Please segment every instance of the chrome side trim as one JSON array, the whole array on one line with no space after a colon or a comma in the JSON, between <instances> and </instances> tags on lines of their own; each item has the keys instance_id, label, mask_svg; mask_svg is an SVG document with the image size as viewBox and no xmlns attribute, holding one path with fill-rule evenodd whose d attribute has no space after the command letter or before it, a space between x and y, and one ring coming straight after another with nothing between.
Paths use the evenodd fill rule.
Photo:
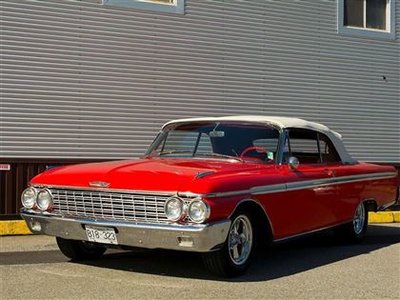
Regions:
<instances>
[{"instance_id":1,"label":"chrome side trim","mask_svg":"<svg viewBox=\"0 0 400 300\"><path fill-rule=\"evenodd\" d=\"M208 198L225 197L234 196L250 194L250 190L236 190L238 191L221 192L217 193L213 193L205 194L204 197Z\"/></svg>"},{"instance_id":2,"label":"chrome side trim","mask_svg":"<svg viewBox=\"0 0 400 300\"><path fill-rule=\"evenodd\" d=\"M386 172L384 173L362 174L328 178L324 179L296 182L287 184L288 191L292 190L296 190L300 189L317 187L333 185L338 184L344 184L358 182L363 181L374 180L389 179L398 175L393 172Z\"/></svg>"},{"instance_id":3,"label":"chrome side trim","mask_svg":"<svg viewBox=\"0 0 400 300\"><path fill-rule=\"evenodd\" d=\"M373 173L336 177L321 179L300 181L287 183L283 183L271 185L259 186L244 190L239 190L233 191L202 194L198 194L190 192L184 192L172 191L168 192L164 191L150 191L123 189L96 188L88 187L55 185L33 184L32 186L41 188L41 187L65 189L83 190L87 190L109 192L130 193L134 193L146 195L152 195L157 194L161 196L171 196L175 195L191 197L205 197L209 198L234 196L250 194L254 195L274 193L286 191L291 191L338 184L343 184L355 182L372 180L389 179L397 176L397 172L384 172L380 173Z\"/></svg>"},{"instance_id":4,"label":"chrome side trim","mask_svg":"<svg viewBox=\"0 0 400 300\"><path fill-rule=\"evenodd\" d=\"M249 194L254 195L267 194L281 192L292 191L334 185L373 180L389 179L397 176L397 172L385 172L381 173L376 173L353 175L320 179L299 181L295 182L284 183L269 185L253 187L248 190L242 190L218 193L212 193L204 196L211 197L223 197L241 195Z\"/></svg>"},{"instance_id":5,"label":"chrome side trim","mask_svg":"<svg viewBox=\"0 0 400 300\"><path fill-rule=\"evenodd\" d=\"M287 191L292 191L296 190L312 188L317 187L321 187L339 184L344 184L358 182L363 181L374 180L389 179L398 176L394 173L376 173L373 175L367 174L355 175L336 177L314 180L310 180L298 182L288 183L287 186Z\"/></svg>"},{"instance_id":6,"label":"chrome side trim","mask_svg":"<svg viewBox=\"0 0 400 300\"><path fill-rule=\"evenodd\" d=\"M252 195L265 194L280 192L288 190L287 189L287 184L285 183L281 183L283 184L277 184L262 186L255 187L250 189L250 192Z\"/></svg>"}]
</instances>

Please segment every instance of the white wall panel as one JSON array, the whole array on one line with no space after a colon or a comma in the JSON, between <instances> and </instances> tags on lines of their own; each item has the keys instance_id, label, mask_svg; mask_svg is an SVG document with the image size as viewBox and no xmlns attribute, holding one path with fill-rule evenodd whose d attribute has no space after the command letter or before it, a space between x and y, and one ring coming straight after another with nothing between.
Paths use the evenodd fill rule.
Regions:
<instances>
[{"instance_id":1,"label":"white wall panel","mask_svg":"<svg viewBox=\"0 0 400 300\"><path fill-rule=\"evenodd\" d=\"M0 157L15 158L120 158L137 157L143 153L160 126L170 119L195 116L214 116L236 114L255 114L293 116L324 123L342 134L349 150L357 159L381 162L400 162L400 41L400 1L396 0L397 40L378 40L337 35L336 1L233 1L187 0L184 15L103 6L97 1L2 1L1 5L1 66Z\"/></svg>"}]
</instances>

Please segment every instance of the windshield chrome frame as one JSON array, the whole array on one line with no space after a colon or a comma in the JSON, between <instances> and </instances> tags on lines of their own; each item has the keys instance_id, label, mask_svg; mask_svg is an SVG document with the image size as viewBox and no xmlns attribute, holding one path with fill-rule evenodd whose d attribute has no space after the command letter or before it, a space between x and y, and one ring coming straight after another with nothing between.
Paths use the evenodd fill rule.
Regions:
<instances>
[{"instance_id":1,"label":"windshield chrome frame","mask_svg":"<svg viewBox=\"0 0 400 300\"><path fill-rule=\"evenodd\" d=\"M266 127L270 127L278 131L279 134L276 155L274 162L275 165L281 165L282 163L284 146L286 141L287 131L280 127L274 124L264 122L244 121L226 121L226 123L248 124L250 125L254 124L259 125ZM166 130L172 130L181 125L190 124L193 122L178 122L174 123L171 123L166 126L163 126L161 130L157 134L155 138L150 145L144 156L145 158L149 158L153 150L157 140L163 136L166 132ZM201 121L195 123L211 123L217 121L206 120L208 121ZM236 157L232 156L233 160ZM154 157L159 157L158 155ZM172 157L167 157L170 158Z\"/></svg>"},{"instance_id":2,"label":"windshield chrome frame","mask_svg":"<svg viewBox=\"0 0 400 300\"><path fill-rule=\"evenodd\" d=\"M288 133L286 129L284 129L280 128L279 130L280 134L278 142L277 150L276 163L278 165L282 165L283 163L283 155L286 142L288 137Z\"/></svg>"}]
</instances>

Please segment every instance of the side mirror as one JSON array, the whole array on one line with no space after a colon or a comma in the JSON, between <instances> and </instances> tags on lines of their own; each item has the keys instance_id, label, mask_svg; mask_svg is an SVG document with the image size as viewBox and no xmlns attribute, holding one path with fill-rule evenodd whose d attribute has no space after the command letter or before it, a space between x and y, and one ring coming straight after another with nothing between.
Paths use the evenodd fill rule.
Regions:
<instances>
[{"instance_id":1,"label":"side mirror","mask_svg":"<svg viewBox=\"0 0 400 300\"><path fill-rule=\"evenodd\" d=\"M290 157L289 157L288 161L288 165L291 170L295 170L297 169L299 165L299 161L297 157L292 156Z\"/></svg>"}]
</instances>

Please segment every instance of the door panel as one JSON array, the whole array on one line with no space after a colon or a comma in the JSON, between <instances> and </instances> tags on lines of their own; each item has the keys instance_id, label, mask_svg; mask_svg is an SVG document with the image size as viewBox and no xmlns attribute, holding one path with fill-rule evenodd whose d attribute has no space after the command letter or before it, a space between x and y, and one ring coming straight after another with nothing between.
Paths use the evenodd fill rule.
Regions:
<instances>
[{"instance_id":1,"label":"door panel","mask_svg":"<svg viewBox=\"0 0 400 300\"><path fill-rule=\"evenodd\" d=\"M283 163L287 163L287 159L292 156L296 157L300 163L296 170L291 170L287 165L283 165L281 169L285 181L287 192L274 196L270 201L266 201L267 209L273 209L274 214L280 215L280 219L276 218L275 233L281 237L293 235L309 231L336 224L341 216L337 207L338 186L334 182L338 166L341 165L340 158L332 143L326 135L312 130L295 128L287 130L284 145L282 150Z\"/></svg>"},{"instance_id":2,"label":"door panel","mask_svg":"<svg viewBox=\"0 0 400 300\"><path fill-rule=\"evenodd\" d=\"M304 164L294 171L289 169L288 166L280 166L279 175L283 180L286 185L288 190L280 192L261 195L256 197L265 208L271 221L276 239L294 235L327 226L335 222L336 217L333 211L333 205L336 198L337 188L335 185L320 186L321 180L326 180L333 177L325 166L306 165Z\"/></svg>"},{"instance_id":3,"label":"door panel","mask_svg":"<svg viewBox=\"0 0 400 300\"><path fill-rule=\"evenodd\" d=\"M334 185L320 184L323 183L327 183L333 176L332 168L322 165L306 165L304 164L299 166L297 170L292 172L292 182L288 182L287 187L289 192L294 194L292 205L294 209L302 213L302 216L297 218L302 219L303 228L304 232L326 226L335 222L336 218L333 212L333 208L337 193L337 187Z\"/></svg>"}]
</instances>

